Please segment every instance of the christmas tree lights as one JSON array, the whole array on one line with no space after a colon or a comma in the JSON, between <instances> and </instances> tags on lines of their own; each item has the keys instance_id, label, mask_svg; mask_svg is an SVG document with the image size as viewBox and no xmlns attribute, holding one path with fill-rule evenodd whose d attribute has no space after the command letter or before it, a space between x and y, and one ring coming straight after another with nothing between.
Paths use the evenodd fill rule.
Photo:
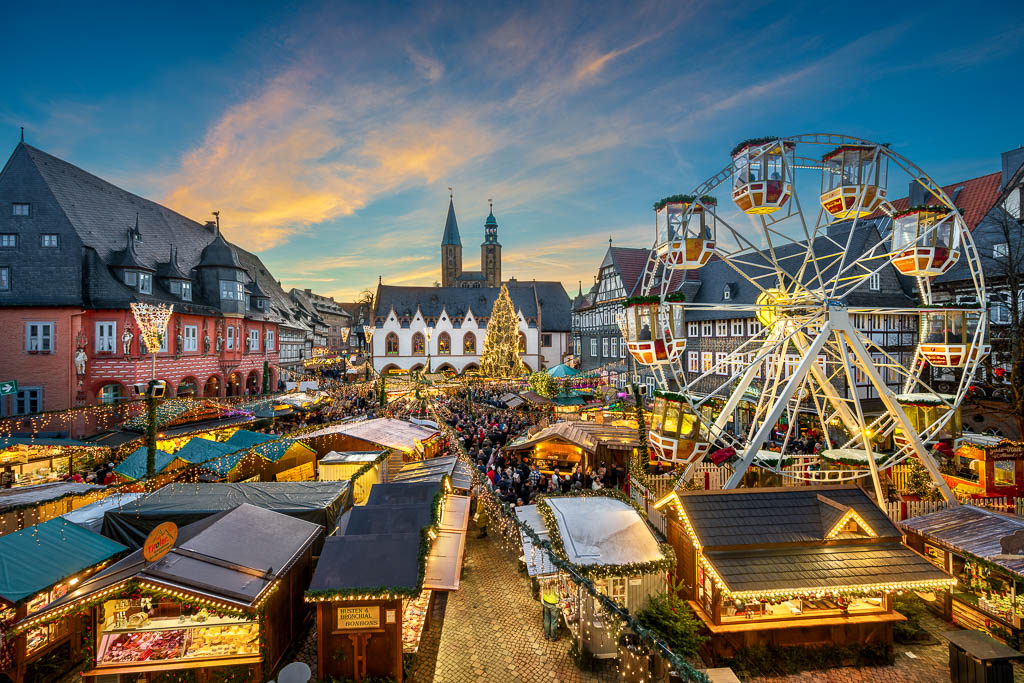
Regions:
<instances>
[{"instance_id":1,"label":"christmas tree lights","mask_svg":"<svg viewBox=\"0 0 1024 683\"><path fill-rule=\"evenodd\" d=\"M513 378L520 377L526 373L527 369L520 357L519 345L520 337L518 320L506 286L502 285L499 296L495 302L487 325L483 352L480 365L481 373L485 376L495 378Z\"/></svg>"}]
</instances>

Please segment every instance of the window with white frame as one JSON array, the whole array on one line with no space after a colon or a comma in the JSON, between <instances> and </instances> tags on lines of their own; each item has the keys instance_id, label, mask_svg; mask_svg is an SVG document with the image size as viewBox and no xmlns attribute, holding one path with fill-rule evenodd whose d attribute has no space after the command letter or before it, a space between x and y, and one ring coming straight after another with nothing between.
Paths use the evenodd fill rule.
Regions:
<instances>
[{"instance_id":1,"label":"window with white frame","mask_svg":"<svg viewBox=\"0 0 1024 683\"><path fill-rule=\"evenodd\" d=\"M23 202L16 202L12 204L12 215L17 216L26 217L30 215L30 204Z\"/></svg>"},{"instance_id":2,"label":"window with white frame","mask_svg":"<svg viewBox=\"0 0 1024 683\"><path fill-rule=\"evenodd\" d=\"M275 332L272 330L267 330L265 337L266 350L270 351L274 351L275 339Z\"/></svg>"},{"instance_id":3,"label":"window with white frame","mask_svg":"<svg viewBox=\"0 0 1024 683\"><path fill-rule=\"evenodd\" d=\"M170 320L167 327L165 328L159 352L164 353L168 352L169 346L169 339L171 335Z\"/></svg>"},{"instance_id":4,"label":"window with white frame","mask_svg":"<svg viewBox=\"0 0 1024 683\"><path fill-rule=\"evenodd\" d=\"M223 300L243 301L243 287L241 282L226 280L220 280L220 298Z\"/></svg>"},{"instance_id":5,"label":"window with white frame","mask_svg":"<svg viewBox=\"0 0 1024 683\"><path fill-rule=\"evenodd\" d=\"M115 351L117 322L109 321L97 322L95 328L95 348L97 353L112 353Z\"/></svg>"},{"instance_id":6,"label":"window with white frame","mask_svg":"<svg viewBox=\"0 0 1024 683\"><path fill-rule=\"evenodd\" d=\"M1009 253L1008 244L1006 243L993 244L993 258L996 259L1006 258Z\"/></svg>"},{"instance_id":7,"label":"window with white frame","mask_svg":"<svg viewBox=\"0 0 1024 683\"><path fill-rule=\"evenodd\" d=\"M54 342L54 323L50 322L26 322L25 327L26 351L37 353L52 353Z\"/></svg>"},{"instance_id":8,"label":"window with white frame","mask_svg":"<svg viewBox=\"0 0 1024 683\"><path fill-rule=\"evenodd\" d=\"M596 337L592 337L590 340L590 353L592 357L597 357L598 353L598 342Z\"/></svg>"},{"instance_id":9,"label":"window with white frame","mask_svg":"<svg viewBox=\"0 0 1024 683\"><path fill-rule=\"evenodd\" d=\"M260 331L257 329L251 329L249 332L249 351L260 351Z\"/></svg>"},{"instance_id":10,"label":"window with white frame","mask_svg":"<svg viewBox=\"0 0 1024 683\"><path fill-rule=\"evenodd\" d=\"M689 337L697 337L699 333L699 328L698 323L694 322L689 322L687 328L687 332Z\"/></svg>"},{"instance_id":11,"label":"window with white frame","mask_svg":"<svg viewBox=\"0 0 1024 683\"><path fill-rule=\"evenodd\" d=\"M712 336L713 326L712 321L701 321L701 336L708 337Z\"/></svg>"},{"instance_id":12,"label":"window with white frame","mask_svg":"<svg viewBox=\"0 0 1024 683\"><path fill-rule=\"evenodd\" d=\"M151 294L152 290L152 274L144 272L139 272L138 277L139 293Z\"/></svg>"},{"instance_id":13,"label":"window with white frame","mask_svg":"<svg viewBox=\"0 0 1024 683\"><path fill-rule=\"evenodd\" d=\"M733 320L731 323L731 336L742 337L744 334L744 323L742 319L738 320Z\"/></svg>"},{"instance_id":14,"label":"window with white frame","mask_svg":"<svg viewBox=\"0 0 1024 683\"><path fill-rule=\"evenodd\" d=\"M619 339L619 358L626 358L626 347L625 340L622 336Z\"/></svg>"},{"instance_id":15,"label":"window with white frame","mask_svg":"<svg viewBox=\"0 0 1024 683\"><path fill-rule=\"evenodd\" d=\"M724 320L720 320L715 322L715 333L717 337L724 337L728 336L728 322Z\"/></svg>"},{"instance_id":16,"label":"window with white frame","mask_svg":"<svg viewBox=\"0 0 1024 683\"><path fill-rule=\"evenodd\" d=\"M10 283L10 271L9 267L0 267L0 291L10 291L11 286Z\"/></svg>"},{"instance_id":17,"label":"window with white frame","mask_svg":"<svg viewBox=\"0 0 1024 683\"><path fill-rule=\"evenodd\" d=\"M723 300L730 300L731 298L731 287L728 285L726 285L723 290Z\"/></svg>"},{"instance_id":18,"label":"window with white frame","mask_svg":"<svg viewBox=\"0 0 1024 683\"><path fill-rule=\"evenodd\" d=\"M17 248L18 242L18 237L17 233L4 233L0 235L0 248L10 249Z\"/></svg>"},{"instance_id":19,"label":"window with white frame","mask_svg":"<svg viewBox=\"0 0 1024 683\"><path fill-rule=\"evenodd\" d=\"M748 330L748 335L752 337L757 335L761 333L762 329L762 325L758 320L754 319L749 319L747 324Z\"/></svg>"},{"instance_id":20,"label":"window with white frame","mask_svg":"<svg viewBox=\"0 0 1024 683\"><path fill-rule=\"evenodd\" d=\"M990 319L993 324L999 324L1004 325L1010 323L1010 307L1004 303L995 303L990 306L989 311Z\"/></svg>"},{"instance_id":21,"label":"window with white frame","mask_svg":"<svg viewBox=\"0 0 1024 683\"><path fill-rule=\"evenodd\" d=\"M41 235L41 246L45 248L59 248L59 235L51 233L45 233Z\"/></svg>"},{"instance_id":22,"label":"window with white frame","mask_svg":"<svg viewBox=\"0 0 1024 683\"><path fill-rule=\"evenodd\" d=\"M868 278L868 287L870 291L880 291L880 272L872 272Z\"/></svg>"},{"instance_id":23,"label":"window with white frame","mask_svg":"<svg viewBox=\"0 0 1024 683\"><path fill-rule=\"evenodd\" d=\"M608 346L608 337L602 337L601 340L602 353L602 357L609 357Z\"/></svg>"},{"instance_id":24,"label":"window with white frame","mask_svg":"<svg viewBox=\"0 0 1024 683\"><path fill-rule=\"evenodd\" d=\"M712 369L714 356L712 352L701 352L701 372L704 373L708 372Z\"/></svg>"},{"instance_id":25,"label":"window with white frame","mask_svg":"<svg viewBox=\"0 0 1024 683\"><path fill-rule=\"evenodd\" d=\"M647 389L647 394L652 395L655 389L655 378L652 376L648 376L645 381Z\"/></svg>"},{"instance_id":26,"label":"window with white frame","mask_svg":"<svg viewBox=\"0 0 1024 683\"><path fill-rule=\"evenodd\" d=\"M234 350L235 334L235 328L233 325L229 325L226 329L226 350Z\"/></svg>"},{"instance_id":27,"label":"window with white frame","mask_svg":"<svg viewBox=\"0 0 1024 683\"><path fill-rule=\"evenodd\" d=\"M689 351L687 356L688 368L688 372L695 373L699 373L699 355L697 351Z\"/></svg>"},{"instance_id":28,"label":"window with white frame","mask_svg":"<svg viewBox=\"0 0 1024 683\"><path fill-rule=\"evenodd\" d=\"M18 415L37 413L42 410L42 387L23 387L15 394L13 404L14 409L13 414Z\"/></svg>"},{"instance_id":29,"label":"window with white frame","mask_svg":"<svg viewBox=\"0 0 1024 683\"><path fill-rule=\"evenodd\" d=\"M728 354L724 352L716 352L715 359L716 369L716 374L723 375L728 375L730 369L726 362Z\"/></svg>"},{"instance_id":30,"label":"window with white frame","mask_svg":"<svg viewBox=\"0 0 1024 683\"><path fill-rule=\"evenodd\" d=\"M184 351L189 352L194 352L198 350L198 327L194 325L187 325L183 327L184 345Z\"/></svg>"}]
</instances>

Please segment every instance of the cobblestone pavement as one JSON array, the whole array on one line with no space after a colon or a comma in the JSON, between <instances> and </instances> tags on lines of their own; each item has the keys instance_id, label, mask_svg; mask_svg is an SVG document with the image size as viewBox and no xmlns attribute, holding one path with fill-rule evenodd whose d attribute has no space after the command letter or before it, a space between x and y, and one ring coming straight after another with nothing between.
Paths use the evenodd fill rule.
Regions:
<instances>
[{"instance_id":1,"label":"cobblestone pavement","mask_svg":"<svg viewBox=\"0 0 1024 683\"><path fill-rule=\"evenodd\" d=\"M599 671L584 672L577 669L568 655L570 639L564 627L557 643L543 639L541 605L532 598L529 579L517 571L516 562L489 539L478 539L472 525L467 544L460 589L436 604L431 626L425 634L411 679L415 683L468 683L487 682L508 683L557 682L565 683L610 682L618 679L617 669L612 661L601 662Z\"/></svg>"}]
</instances>

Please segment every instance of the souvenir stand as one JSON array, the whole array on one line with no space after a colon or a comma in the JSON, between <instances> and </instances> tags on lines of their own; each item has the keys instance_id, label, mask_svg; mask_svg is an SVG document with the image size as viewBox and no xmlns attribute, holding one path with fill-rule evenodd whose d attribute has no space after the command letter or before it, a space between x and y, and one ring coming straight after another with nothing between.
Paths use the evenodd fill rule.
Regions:
<instances>
[{"instance_id":1,"label":"souvenir stand","mask_svg":"<svg viewBox=\"0 0 1024 683\"><path fill-rule=\"evenodd\" d=\"M0 673L6 672L14 681L21 681L28 674L30 678L58 677L81 658L81 625L76 619L60 619L14 635L8 633L16 622L38 613L51 603L63 597L84 579L105 565L128 548L97 534L83 529L59 517L34 526L0 537Z\"/></svg>"},{"instance_id":2,"label":"souvenir stand","mask_svg":"<svg viewBox=\"0 0 1024 683\"><path fill-rule=\"evenodd\" d=\"M901 532L858 485L669 492L655 507L667 517L666 537L675 549L681 597L688 601L711 635L701 650L706 662L711 664L751 647L892 644L894 624L906 619L893 609L893 593L912 590L931 591L950 587L956 581L902 543Z\"/></svg>"},{"instance_id":3,"label":"souvenir stand","mask_svg":"<svg viewBox=\"0 0 1024 683\"><path fill-rule=\"evenodd\" d=\"M611 492L595 494L545 497L536 505L515 508L518 518L537 533L548 537L556 554L575 567L578 572L593 579L598 589L634 615L645 608L650 598L667 591L667 572L676 564L671 548L659 542L635 508ZM545 552L530 545L524 547L524 559L529 573L539 579L541 596L548 591L556 590L565 624L582 646L597 658L615 658L618 654L617 629L598 601L568 573L560 571L550 564Z\"/></svg>"},{"instance_id":4,"label":"souvenir stand","mask_svg":"<svg viewBox=\"0 0 1024 683\"><path fill-rule=\"evenodd\" d=\"M958 579L956 585L944 590L922 591L921 595L932 610L962 627L984 631L1004 643L1019 643L1024 633L1024 518L970 505L960 506L908 519L899 524L905 534L907 545L924 555L935 565Z\"/></svg>"},{"instance_id":5,"label":"souvenir stand","mask_svg":"<svg viewBox=\"0 0 1024 683\"><path fill-rule=\"evenodd\" d=\"M952 455L940 468L947 483L955 493L979 498L994 497L1008 497L1015 498L1024 495L1024 444L999 437L964 432Z\"/></svg>"},{"instance_id":6,"label":"souvenir stand","mask_svg":"<svg viewBox=\"0 0 1024 683\"><path fill-rule=\"evenodd\" d=\"M629 460L639 446L637 430L629 427L574 420L558 422L513 442L504 447L508 451L530 451L542 472L551 473L557 468L561 473L570 472L579 465L584 471L589 468L596 470L603 461L608 467L617 466L628 469Z\"/></svg>"},{"instance_id":7,"label":"souvenir stand","mask_svg":"<svg viewBox=\"0 0 1024 683\"><path fill-rule=\"evenodd\" d=\"M426 625L433 593L458 589L468 521L469 497L453 494L447 479L437 482L404 482L374 485L366 505L353 508L339 525L338 534L327 539L305 600L317 604L318 670L320 678L335 677L361 680L367 677L389 677L402 682L402 653L415 653Z\"/></svg>"},{"instance_id":8,"label":"souvenir stand","mask_svg":"<svg viewBox=\"0 0 1024 683\"><path fill-rule=\"evenodd\" d=\"M0 436L0 470L12 473L15 485L22 486L45 483L59 480L61 474L67 473L70 465L78 472L94 467L98 462L108 462L111 458L111 448L93 443L63 438L53 438L30 436Z\"/></svg>"},{"instance_id":9,"label":"souvenir stand","mask_svg":"<svg viewBox=\"0 0 1024 683\"><path fill-rule=\"evenodd\" d=\"M301 598L312 572L312 546L324 534L322 526L246 504L179 529L172 524L162 525L149 538L143 548L81 583L77 589L16 625L27 632L55 620L80 618L86 633L89 665L82 675L85 681L134 683L140 679L153 680L166 671L192 670L201 679L234 677L237 681L261 681L273 670L299 631L307 613Z\"/></svg>"}]
</instances>

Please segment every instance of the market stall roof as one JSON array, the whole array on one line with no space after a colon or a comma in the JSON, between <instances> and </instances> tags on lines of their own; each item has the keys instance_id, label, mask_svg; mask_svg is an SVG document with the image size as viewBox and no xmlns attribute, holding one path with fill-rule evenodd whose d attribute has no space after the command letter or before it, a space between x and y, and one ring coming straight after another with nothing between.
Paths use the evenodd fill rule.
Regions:
<instances>
[{"instance_id":1,"label":"market stall roof","mask_svg":"<svg viewBox=\"0 0 1024 683\"><path fill-rule=\"evenodd\" d=\"M519 395L524 399L532 403L540 405L551 405L555 402L546 397L540 395L532 391L524 391Z\"/></svg>"},{"instance_id":2,"label":"market stall roof","mask_svg":"<svg viewBox=\"0 0 1024 683\"><path fill-rule=\"evenodd\" d=\"M202 418L220 417L222 412L237 411L235 407L221 405L211 399L175 398L162 401L157 405L157 428L161 430L174 424L186 421L193 417ZM142 413L126 420L123 424L123 429L144 433L148 424L146 414Z\"/></svg>"},{"instance_id":3,"label":"market stall roof","mask_svg":"<svg viewBox=\"0 0 1024 683\"><path fill-rule=\"evenodd\" d=\"M549 375L554 378L563 378L572 377L578 375L579 371L563 363L551 368L548 372Z\"/></svg>"},{"instance_id":4,"label":"market stall roof","mask_svg":"<svg viewBox=\"0 0 1024 683\"><path fill-rule=\"evenodd\" d=\"M139 550L83 582L75 592L52 603L31 618L57 610L72 602L89 599L94 594L128 580L142 580L174 590L187 590L219 600L251 608L275 580L285 574L306 549L323 534L323 529L318 525L245 503L179 529L175 545L164 557L148 564Z\"/></svg>"},{"instance_id":5,"label":"market stall roof","mask_svg":"<svg viewBox=\"0 0 1024 683\"><path fill-rule=\"evenodd\" d=\"M331 434L342 434L401 451L410 454L416 450L417 444L438 436L439 432L435 429L392 418L374 418L355 422L334 425L303 435L305 439Z\"/></svg>"},{"instance_id":6,"label":"market stall roof","mask_svg":"<svg viewBox=\"0 0 1024 683\"><path fill-rule=\"evenodd\" d=\"M249 448L253 452L272 462L276 462L294 447L315 455L315 450L298 440L275 435L263 434L246 430L237 430L225 443L230 445Z\"/></svg>"},{"instance_id":7,"label":"market stall roof","mask_svg":"<svg viewBox=\"0 0 1024 683\"><path fill-rule=\"evenodd\" d=\"M144 478L147 473L147 450L146 446L140 446L120 462L113 470L116 474L127 479L136 480ZM160 474L173 462L178 459L178 456L158 449L155 454L155 473Z\"/></svg>"},{"instance_id":8,"label":"market stall roof","mask_svg":"<svg viewBox=\"0 0 1024 683\"><path fill-rule=\"evenodd\" d=\"M567 560L574 565L615 565L652 562L664 559L659 543L647 525L633 507L622 501L606 496L554 496L545 499L552 512L564 545Z\"/></svg>"},{"instance_id":9,"label":"market stall roof","mask_svg":"<svg viewBox=\"0 0 1024 683\"><path fill-rule=\"evenodd\" d=\"M64 482L55 482L4 489L0 489L0 512L13 508L37 504L65 497L69 495L84 494L100 491L105 487L98 485L66 481Z\"/></svg>"},{"instance_id":10,"label":"market stall roof","mask_svg":"<svg viewBox=\"0 0 1024 683\"><path fill-rule=\"evenodd\" d=\"M656 503L659 508L673 501L680 506L701 545L706 547L822 542L846 508L852 508L866 523L878 538L901 539L901 533L863 490L855 485L795 487L701 491L675 490Z\"/></svg>"},{"instance_id":11,"label":"market stall roof","mask_svg":"<svg viewBox=\"0 0 1024 683\"><path fill-rule=\"evenodd\" d=\"M533 448L536 444L551 440L562 440L577 446L590 453L595 453L600 445L615 449L632 449L639 445L637 430L628 426L602 425L589 422L563 421L551 425L526 438L517 440L507 446L505 450L524 450Z\"/></svg>"},{"instance_id":12,"label":"market stall roof","mask_svg":"<svg viewBox=\"0 0 1024 683\"><path fill-rule=\"evenodd\" d=\"M532 539L524 530L520 528L523 552L523 559L526 564L528 576L550 575L558 571L551 561L549 553L542 548L535 548ZM536 505L528 505L512 508L518 519L529 527L543 540L549 540L549 534L542 521Z\"/></svg>"},{"instance_id":13,"label":"market stall roof","mask_svg":"<svg viewBox=\"0 0 1024 683\"><path fill-rule=\"evenodd\" d=\"M91 442L81 441L73 439L24 436L5 436L0 438L0 451L19 446L58 447L93 448L106 448L106 446Z\"/></svg>"},{"instance_id":14,"label":"market stall roof","mask_svg":"<svg viewBox=\"0 0 1024 683\"><path fill-rule=\"evenodd\" d=\"M432 519L432 511L429 505L417 503L413 504L379 506L355 506L343 515L337 530L337 535L359 535L393 533L418 533L422 528L430 526Z\"/></svg>"},{"instance_id":15,"label":"market stall roof","mask_svg":"<svg viewBox=\"0 0 1024 683\"><path fill-rule=\"evenodd\" d=\"M505 402L506 406L510 409L514 409L524 404L526 401L518 396L514 396L506 401Z\"/></svg>"},{"instance_id":16,"label":"market stall roof","mask_svg":"<svg viewBox=\"0 0 1024 683\"><path fill-rule=\"evenodd\" d=\"M896 541L886 543L798 546L705 552L704 557L712 564L730 592L765 591L778 590L815 592L845 586L870 586L949 579L948 575L909 548Z\"/></svg>"},{"instance_id":17,"label":"market stall roof","mask_svg":"<svg viewBox=\"0 0 1024 683\"><path fill-rule=\"evenodd\" d=\"M557 396L552 399L555 405L562 406L581 406L586 405L586 400L579 396Z\"/></svg>"},{"instance_id":18,"label":"market stall roof","mask_svg":"<svg viewBox=\"0 0 1024 683\"><path fill-rule=\"evenodd\" d=\"M467 465L454 456L442 456L429 459L407 463L402 468L390 481L395 482L411 482L434 481L440 482L447 476L450 480L453 487L457 489L469 489L472 484L472 476Z\"/></svg>"},{"instance_id":19,"label":"market stall roof","mask_svg":"<svg viewBox=\"0 0 1024 683\"><path fill-rule=\"evenodd\" d=\"M191 464L201 465L205 468L214 467L215 460L243 449L241 447L200 437L194 437L175 453L176 457Z\"/></svg>"},{"instance_id":20,"label":"market stall roof","mask_svg":"<svg viewBox=\"0 0 1024 683\"><path fill-rule=\"evenodd\" d=\"M464 555L466 536L466 531L443 530L437 532L437 536L432 541L430 551L426 559L423 585L424 589L451 591L459 589L461 569Z\"/></svg>"},{"instance_id":21,"label":"market stall roof","mask_svg":"<svg viewBox=\"0 0 1024 683\"><path fill-rule=\"evenodd\" d=\"M145 494L141 492L124 492L122 493L113 493L94 502L65 514L60 517L96 534L101 533L104 516L106 511L120 508L139 499Z\"/></svg>"},{"instance_id":22,"label":"market stall roof","mask_svg":"<svg viewBox=\"0 0 1024 683\"><path fill-rule=\"evenodd\" d=\"M327 538L309 588L309 592L328 591L343 591L365 589L369 591L383 587L415 590L419 589L419 556L420 534L420 533L357 535L334 536Z\"/></svg>"},{"instance_id":23,"label":"market stall roof","mask_svg":"<svg viewBox=\"0 0 1024 683\"><path fill-rule=\"evenodd\" d=\"M12 604L17 604L88 568L105 561L126 550L124 546L100 535L79 527L63 518L54 518L42 523L0 537L0 598Z\"/></svg>"},{"instance_id":24,"label":"market stall roof","mask_svg":"<svg viewBox=\"0 0 1024 683\"><path fill-rule=\"evenodd\" d=\"M431 503L435 495L441 491L441 483L437 481L429 481L425 482L417 482L379 483L372 486L365 506L376 506L421 503Z\"/></svg>"},{"instance_id":25,"label":"market stall roof","mask_svg":"<svg viewBox=\"0 0 1024 683\"><path fill-rule=\"evenodd\" d=\"M304 409L308 410L316 407L326 399L325 395L320 393L311 394L301 391L299 392L286 394L277 398L278 403L292 406L293 408Z\"/></svg>"},{"instance_id":26,"label":"market stall roof","mask_svg":"<svg viewBox=\"0 0 1024 683\"><path fill-rule=\"evenodd\" d=\"M1001 541L1005 538L1024 531L1024 518L1000 513L987 509L964 504L959 506L908 519L898 524L903 530L917 533L930 542L961 553L967 554L999 566L1017 576L1024 577L1024 554L1004 554Z\"/></svg>"},{"instance_id":27,"label":"market stall roof","mask_svg":"<svg viewBox=\"0 0 1024 683\"><path fill-rule=\"evenodd\" d=\"M243 504L249 504L321 525L329 532L333 531L340 513L352 505L347 481L329 481L325 482L248 482L226 483L171 483L137 500L104 513L103 534L134 548L140 547L147 535L162 521L172 521L182 526Z\"/></svg>"},{"instance_id":28,"label":"market stall roof","mask_svg":"<svg viewBox=\"0 0 1024 683\"><path fill-rule=\"evenodd\" d=\"M947 631L941 634L954 645L973 657L985 662L1008 661L1023 658L1024 654L996 640L983 631L958 629L957 630Z\"/></svg>"},{"instance_id":29,"label":"market stall roof","mask_svg":"<svg viewBox=\"0 0 1024 683\"><path fill-rule=\"evenodd\" d=\"M386 452L382 450L375 451L349 451L343 452L331 451L321 458L319 462L322 464L344 464L373 462Z\"/></svg>"}]
</instances>

